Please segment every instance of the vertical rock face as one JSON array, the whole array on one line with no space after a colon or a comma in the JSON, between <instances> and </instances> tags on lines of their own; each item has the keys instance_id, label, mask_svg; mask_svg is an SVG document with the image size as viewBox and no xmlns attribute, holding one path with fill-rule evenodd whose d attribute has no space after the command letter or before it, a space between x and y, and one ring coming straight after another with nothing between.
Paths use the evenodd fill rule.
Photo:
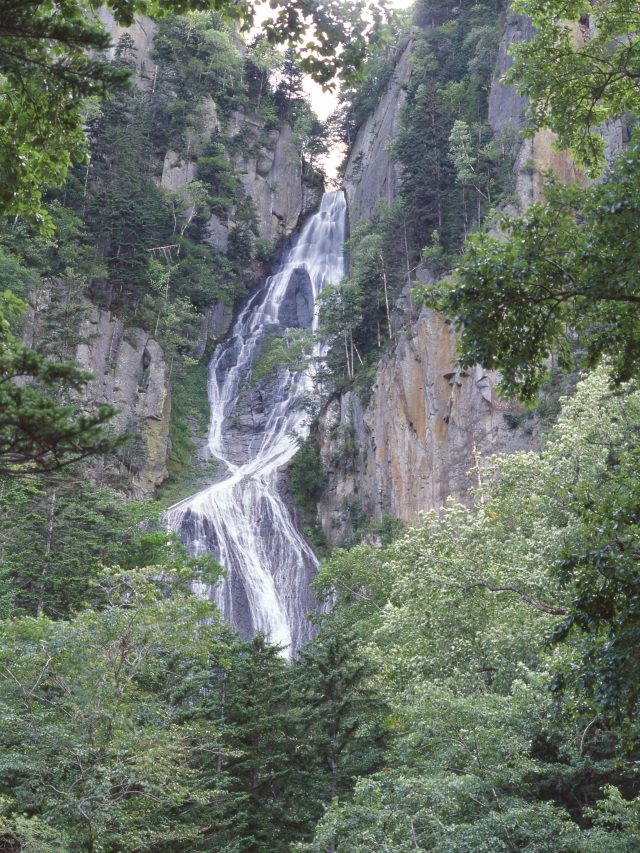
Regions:
<instances>
[{"instance_id":1,"label":"vertical rock face","mask_svg":"<svg viewBox=\"0 0 640 853\"><path fill-rule=\"evenodd\" d=\"M499 377L477 366L467 372L456 366L455 331L440 314L414 308L408 291L400 298L395 319L396 342L381 361L369 400L364 404L353 391L332 400L320 420L318 434L322 457L328 473L328 484L319 508L320 521L329 540L336 543L348 530L353 509L376 522L386 513L410 522L421 511L440 508L449 496L464 502L470 500L470 490L479 484L475 457L535 447L536 440L521 430L510 428L508 414L519 410L498 400L495 388ZM380 104L358 134L344 177L351 223L369 218L380 198L392 203L398 199L399 166L392 161L388 143L394 138L404 100L403 84L411 73L411 43L399 60L396 72ZM521 16L511 17L502 39L490 99L490 123L497 133L508 125L520 126L525 102L512 88L501 85L500 77L509 66L508 48L512 41L530 38L533 31L529 20ZM535 166L519 176L518 188L523 206L539 194L539 170L552 167L567 180L579 178L569 158L552 150L550 135L538 134L533 143L525 140L516 165L517 173L530 158Z\"/></svg>"},{"instance_id":2,"label":"vertical rock face","mask_svg":"<svg viewBox=\"0 0 640 853\"><path fill-rule=\"evenodd\" d=\"M241 135L251 142L245 147L252 154L238 155L234 165L246 193L255 203L260 237L271 242L288 235L300 224L301 218L319 204L324 187L307 185L303 177L300 154L290 126L285 124L280 130L265 130L266 123L260 116L242 108L233 113L227 124L223 127L218 116L217 107L211 96L206 96L198 106L200 120L197 129L188 134L188 153L168 149L162 165L161 187L176 193L188 183L197 179L196 152L216 133L220 132L234 139ZM156 72L156 65L151 57L157 26L151 18L139 16L131 27L125 28L117 24L110 10L101 7L97 14L115 45L125 32L132 38L135 48L136 73L135 84L143 89L152 87ZM226 251L228 232L233 225L233 217L224 223L214 215L208 225L209 241L219 251ZM115 46L110 52L112 59L115 52Z\"/></svg>"},{"instance_id":3,"label":"vertical rock face","mask_svg":"<svg viewBox=\"0 0 640 853\"><path fill-rule=\"evenodd\" d=\"M522 210L531 202L543 199L543 172L552 171L565 183L588 183L584 173L576 167L568 151L558 151L553 147L556 137L552 132L544 129L537 132L532 139L523 139L515 162L516 190ZM508 126L517 129L522 127L526 98L519 95L513 86L505 86L500 82L501 76L512 66L512 60L508 53L511 44L522 41L531 41L535 32L531 21L527 16L510 14L500 43L496 66L489 97L488 122L495 133L500 133ZM626 129L621 118L608 121L599 128L605 142L605 161L610 164L623 149L626 142ZM574 34L577 46L581 45L589 36L588 30L576 25Z\"/></svg>"},{"instance_id":4,"label":"vertical rock face","mask_svg":"<svg viewBox=\"0 0 640 853\"><path fill-rule=\"evenodd\" d=\"M279 130L265 131L265 121L255 114L237 110L232 116L226 131L232 138L241 134L252 139L248 150L253 153L237 157L235 164L236 171L240 178L245 192L253 201L255 206L260 237L271 242L288 235L297 227L304 215L319 205L323 187L306 186L303 176L301 158L291 127L286 124ZM230 221L226 227L232 226Z\"/></svg>"},{"instance_id":5,"label":"vertical rock face","mask_svg":"<svg viewBox=\"0 0 640 853\"><path fill-rule=\"evenodd\" d=\"M348 530L354 510L376 522L386 513L410 522L420 511L439 508L449 496L461 501L470 501L470 489L479 484L475 456L536 447L536 438L509 426L519 409L500 402L494 390L499 377L476 366L467 372L456 366L454 330L441 315L411 307L410 293L402 294L395 318L396 341L380 363L370 397L365 406L354 392L344 393L330 403L320 420L318 434L321 452L328 475L328 486L318 509L323 528L331 543L338 541ZM359 131L344 177L351 223L369 218L380 198L392 203L398 199L399 166L393 162L388 146L396 132L404 100L403 85L411 74L411 42L401 57L394 76L376 110ZM522 141L514 169L521 210L542 197L543 171L552 170L564 182L587 182L566 151L555 151L553 134L544 130ZM489 100L489 123L495 133L521 128L526 101L511 87L503 85L499 80L512 63L507 51L513 42L532 39L534 31L530 19L510 13L500 45ZM609 163L625 146L625 130L621 121L610 121L602 129ZM576 42L589 35L577 30Z\"/></svg>"},{"instance_id":6,"label":"vertical rock face","mask_svg":"<svg viewBox=\"0 0 640 853\"><path fill-rule=\"evenodd\" d=\"M135 77L135 84L141 88L152 88L155 72L155 64L150 55L154 44L154 40L157 30L157 26L151 18L144 16L138 16L132 27L122 27L115 20L112 12L104 6L97 11L97 16L110 36L114 45L107 54L111 61L115 55L115 47L121 35L127 33L133 41L136 50L135 55L136 68Z\"/></svg>"},{"instance_id":7,"label":"vertical rock face","mask_svg":"<svg viewBox=\"0 0 640 853\"><path fill-rule=\"evenodd\" d=\"M378 201L382 199L393 205L399 198L400 165L393 158L388 147L389 141L395 138L401 113L406 99L406 84L411 74L411 56L412 42L410 41L399 59L392 78L377 108L359 130L350 155L344 178L344 187L347 199L350 221L353 226L361 220L370 218Z\"/></svg>"},{"instance_id":8,"label":"vertical rock face","mask_svg":"<svg viewBox=\"0 0 640 853\"><path fill-rule=\"evenodd\" d=\"M511 66L513 61L508 52L511 45L522 41L527 42L531 40L534 34L534 29L531 21L527 16L510 14L501 39L489 96L488 111L488 123L495 132L499 132L505 125L510 124L515 128L521 127L523 115L527 102L526 98L519 95L514 87L503 85L500 80L504 74Z\"/></svg>"},{"instance_id":9,"label":"vertical rock face","mask_svg":"<svg viewBox=\"0 0 640 853\"><path fill-rule=\"evenodd\" d=\"M96 403L114 405L121 411L112 423L117 432L130 432L134 438L125 452L133 478L131 496L135 499L148 499L166 478L169 453L170 373L159 345L140 329L127 328L107 311L92 308L79 333L86 342L79 346L76 356L81 367L91 372L95 378L87 388L87 396ZM187 185L198 178L197 157L215 133L230 138L243 137L242 154L236 155L231 166L255 205L260 236L269 242L292 233L305 213L318 206L323 188L307 186L303 178L301 158L291 127L286 125L279 130L266 130L263 118L241 108L222 126L213 97L207 96L193 108L198 121L188 136L185 151L168 149L158 161L158 182L169 192L182 194L186 212L191 204ZM157 70L152 54L157 27L152 19L140 16L131 27L125 28L117 24L110 10L102 6L96 13L114 43L109 58L113 59L119 38L125 33L132 39L135 49L135 85L142 89L153 88ZM201 320L200 341L192 354L202 358L208 342L223 339L231 323L232 312L229 306L217 302L207 307ZM227 252L229 230L235 225L232 215L224 221L213 215L207 225L207 241L220 252ZM299 281L292 297L293 311L297 325L309 325L311 315L304 281ZM37 316L25 332L33 337Z\"/></svg>"},{"instance_id":10,"label":"vertical rock face","mask_svg":"<svg viewBox=\"0 0 640 853\"><path fill-rule=\"evenodd\" d=\"M515 163L516 189L521 209L542 198L543 173L551 169L563 182L571 183L585 179L566 151L556 151L553 147L555 136L550 131L541 130L531 139L523 139ZM512 66L512 60L508 53L511 44L532 39L535 32L531 21L527 16L510 14L501 40L489 97L488 123L497 135L509 127L516 130L522 127L527 99L518 94L515 87L501 84L501 77Z\"/></svg>"},{"instance_id":11,"label":"vertical rock face","mask_svg":"<svg viewBox=\"0 0 640 853\"><path fill-rule=\"evenodd\" d=\"M291 127L286 124L278 130L266 130L264 120L256 114L241 109L233 113L223 130L217 119L214 102L209 97L205 111L209 118L203 122L198 138L189 140L192 151L201 149L214 132L221 131L232 139L242 136L245 142L244 153L238 154L233 163L234 171L240 180L245 193L255 204L259 237L273 243L281 237L290 235L304 216L318 205L323 191L322 186L310 186L305 182L299 150ZM186 154L169 149L165 155L160 186L175 193L198 178L197 163ZM232 213L227 220L212 214L206 226L206 240L215 249L226 252L229 232L235 224ZM190 205L185 193L185 205Z\"/></svg>"},{"instance_id":12,"label":"vertical rock face","mask_svg":"<svg viewBox=\"0 0 640 853\"><path fill-rule=\"evenodd\" d=\"M139 500L151 497L154 491L167 477L167 461L169 449L169 430L170 404L168 368L159 345L140 329L127 328L107 311L93 309L82 325L81 334L87 342L78 346L76 358L80 366L93 374L94 378L87 387L87 397L96 403L114 405L121 411L112 422L116 432L131 432L135 437L128 452L128 465L133 475L131 497Z\"/></svg>"},{"instance_id":13,"label":"vertical rock face","mask_svg":"<svg viewBox=\"0 0 640 853\"><path fill-rule=\"evenodd\" d=\"M385 513L410 522L422 511L440 507L449 496L463 502L469 500L469 490L478 485L477 472L473 472L476 452L483 456L498 452L511 452L533 446L531 438L520 430L510 429L503 415L515 409L500 402L494 389L497 377L478 366L468 372L456 367L455 338L452 326L439 314L424 309L399 336L396 344L380 364L368 404L364 408L356 393L349 392L331 402L321 420L319 434L322 457L329 473L328 486L319 507L321 523L329 540L336 543L347 530L349 508L355 504L371 521L381 521ZM356 452L344 453L350 442Z\"/></svg>"},{"instance_id":14,"label":"vertical rock face","mask_svg":"<svg viewBox=\"0 0 640 853\"><path fill-rule=\"evenodd\" d=\"M181 158L179 154L171 149L168 149L164 158L162 174L160 184L162 188L172 192L176 192L187 183L195 180L197 173L196 163Z\"/></svg>"}]
</instances>

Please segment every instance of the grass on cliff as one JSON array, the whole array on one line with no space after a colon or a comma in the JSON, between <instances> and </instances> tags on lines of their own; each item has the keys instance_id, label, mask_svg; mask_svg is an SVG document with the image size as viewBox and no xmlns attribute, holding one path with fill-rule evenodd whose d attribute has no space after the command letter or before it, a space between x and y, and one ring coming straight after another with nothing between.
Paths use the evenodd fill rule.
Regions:
<instances>
[{"instance_id":1,"label":"grass on cliff","mask_svg":"<svg viewBox=\"0 0 640 853\"><path fill-rule=\"evenodd\" d=\"M215 474L217 463L213 461L204 462L197 457L198 446L193 438L205 439L210 413L207 392L208 365L211 353L208 347L200 360L181 365L180 372L173 377L171 385L172 403L169 434L171 442L171 448L168 464L169 477L157 493L157 499L168 506L192 494L202 482L210 478Z\"/></svg>"}]
</instances>

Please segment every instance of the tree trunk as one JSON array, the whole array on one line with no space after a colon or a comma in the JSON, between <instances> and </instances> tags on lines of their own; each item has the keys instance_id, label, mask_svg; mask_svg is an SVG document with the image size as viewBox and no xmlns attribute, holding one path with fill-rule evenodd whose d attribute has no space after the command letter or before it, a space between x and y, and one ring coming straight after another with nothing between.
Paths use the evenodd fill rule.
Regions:
<instances>
[{"instance_id":1,"label":"tree trunk","mask_svg":"<svg viewBox=\"0 0 640 853\"><path fill-rule=\"evenodd\" d=\"M56 497L56 489L53 489L51 496L48 528L45 552L45 561L44 559L41 575L41 581L39 591L39 598L37 606L37 617L43 616L44 602L45 584L49 569L49 558L51 553L54 527L54 520Z\"/></svg>"},{"instance_id":2,"label":"tree trunk","mask_svg":"<svg viewBox=\"0 0 640 853\"><path fill-rule=\"evenodd\" d=\"M379 256L381 261L381 265L383 280L386 313L388 328L388 334L389 340L393 340L392 330L390 316L390 311L388 293L388 284L383 254L381 252Z\"/></svg>"},{"instance_id":3,"label":"tree trunk","mask_svg":"<svg viewBox=\"0 0 640 853\"><path fill-rule=\"evenodd\" d=\"M346 363L348 378L351 379L353 378L353 374L350 359L348 340L347 332L345 329L344 333L344 341L345 351Z\"/></svg>"}]
</instances>

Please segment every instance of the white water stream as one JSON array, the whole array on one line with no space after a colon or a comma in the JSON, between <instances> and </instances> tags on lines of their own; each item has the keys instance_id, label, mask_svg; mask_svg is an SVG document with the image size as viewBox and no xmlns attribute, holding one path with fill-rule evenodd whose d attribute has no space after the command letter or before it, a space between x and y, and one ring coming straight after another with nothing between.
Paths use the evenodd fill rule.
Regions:
<instances>
[{"instance_id":1,"label":"white water stream","mask_svg":"<svg viewBox=\"0 0 640 853\"><path fill-rule=\"evenodd\" d=\"M260 630L290 654L310 636L310 627L305 615L315 606L309 586L318 562L295 526L291 512L281 495L282 470L298 449L292 433L305 434L305 413L299 403L311 384L308 376L281 369L261 403L257 420L248 421L243 387L269 327L317 326L315 300L326 284L338 283L344 274L343 246L346 226L346 204L342 192L324 194L319 211L309 218L275 272L248 301L235 322L226 340L215 349L209 368L209 398L211 410L208 444L212 456L219 461L225 478L170 508L165 515L170 529L178 531L193 556L212 552L226 571L226 577L213 588L204 587L200 592L216 601L226 619L247 637Z\"/></svg>"}]
</instances>

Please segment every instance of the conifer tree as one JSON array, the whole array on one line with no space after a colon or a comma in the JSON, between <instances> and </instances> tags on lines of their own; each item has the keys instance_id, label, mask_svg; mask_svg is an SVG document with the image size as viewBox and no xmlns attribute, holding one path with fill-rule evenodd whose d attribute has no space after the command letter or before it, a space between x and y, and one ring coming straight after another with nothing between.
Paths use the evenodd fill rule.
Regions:
<instances>
[{"instance_id":1,"label":"conifer tree","mask_svg":"<svg viewBox=\"0 0 640 853\"><path fill-rule=\"evenodd\" d=\"M376 687L376 667L361 647L356 629L343 621L339 611L326 617L318 633L304 648L294 666L299 690L308 760L316 765L317 775L314 781L314 794L318 801L325 804L349 791L356 776L372 772L381 761L384 742L386 705Z\"/></svg>"}]
</instances>

